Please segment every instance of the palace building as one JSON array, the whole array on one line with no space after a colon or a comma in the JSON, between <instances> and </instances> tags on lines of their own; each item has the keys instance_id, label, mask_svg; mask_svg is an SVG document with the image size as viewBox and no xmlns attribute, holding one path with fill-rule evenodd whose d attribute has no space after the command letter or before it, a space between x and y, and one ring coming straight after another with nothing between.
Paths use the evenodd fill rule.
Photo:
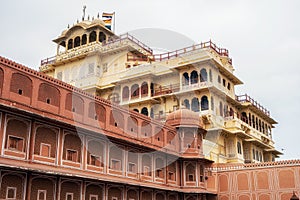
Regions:
<instances>
[{"instance_id":1,"label":"palace building","mask_svg":"<svg viewBox=\"0 0 300 200\"><path fill-rule=\"evenodd\" d=\"M288 200L300 190L300 161L274 161L281 153L275 149L272 137L272 129L276 123L267 110L247 95L236 96L234 86L242 83L233 73L232 61L227 50L218 47L210 41L164 54L154 54L150 48L129 34L118 36L105 26L104 21L98 19L84 20L67 29L55 41L57 45L57 56L43 60L39 72L0 56L0 199L11 200L217 200L269 200L273 199Z\"/></svg>"},{"instance_id":2,"label":"palace building","mask_svg":"<svg viewBox=\"0 0 300 200\"><path fill-rule=\"evenodd\" d=\"M270 112L248 95L235 95L235 86L242 84L241 80L233 74L234 70L228 50L219 47L210 41L178 50L161 54L154 54L151 48L129 34L118 36L104 26L103 20L95 19L91 21L82 21L67 29L54 41L57 45L57 54L53 57L42 60L40 70L48 75L82 89L94 95L111 101L129 109L143 114L153 119L165 122L169 114L179 109L181 105L198 114L204 124L204 129L208 132L207 137L204 141L204 153L205 157L219 163L252 163L274 161L281 153L274 148L274 142L272 138L272 130L277 122L271 117Z\"/></svg>"}]
</instances>

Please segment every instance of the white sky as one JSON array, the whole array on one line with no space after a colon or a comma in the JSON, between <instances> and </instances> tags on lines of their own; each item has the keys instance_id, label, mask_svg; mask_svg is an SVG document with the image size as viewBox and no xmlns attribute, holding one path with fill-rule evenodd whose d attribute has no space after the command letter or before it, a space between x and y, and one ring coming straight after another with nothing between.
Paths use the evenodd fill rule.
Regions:
<instances>
[{"instance_id":1,"label":"white sky","mask_svg":"<svg viewBox=\"0 0 300 200\"><path fill-rule=\"evenodd\" d=\"M246 85L236 87L237 94L249 94L271 112L272 117L276 119L279 123L273 132L274 139L279 150L283 148L285 154L281 159L291 159L300 158L300 134L297 130L298 120L300 113L300 106L299 102L300 94L297 89L300 85L300 69L297 68L300 62L300 13L300 1L296 0L215 0L130 0L123 1L111 0L21 0L8 0L1 2L0 20L1 24L0 35L0 55L8 58L30 67L37 69L42 58L53 56L56 50L56 46L52 41L66 28L68 24L72 25L77 19L81 19L83 4L87 5L87 14L96 17L98 12L116 12L116 33L119 34L143 28L150 28L167 29L181 34L198 43L211 39L220 46L229 49L230 55L233 59L233 64L236 69L235 73Z\"/></svg>"}]
</instances>

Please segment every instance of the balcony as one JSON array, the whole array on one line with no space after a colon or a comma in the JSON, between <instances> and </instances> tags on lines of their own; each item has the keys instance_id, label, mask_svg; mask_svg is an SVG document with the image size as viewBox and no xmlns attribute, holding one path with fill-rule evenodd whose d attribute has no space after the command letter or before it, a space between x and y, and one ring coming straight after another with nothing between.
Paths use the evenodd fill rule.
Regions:
<instances>
[{"instance_id":1,"label":"balcony","mask_svg":"<svg viewBox=\"0 0 300 200\"><path fill-rule=\"evenodd\" d=\"M175 84L171 84L163 86L156 87L154 90L154 93L151 95L154 96L159 96L163 95L172 94L178 92L183 92L197 90L207 88L212 86L212 83L206 82L199 82L201 83L197 83L188 85L184 85L180 87L180 85L179 83Z\"/></svg>"},{"instance_id":2,"label":"balcony","mask_svg":"<svg viewBox=\"0 0 300 200\"><path fill-rule=\"evenodd\" d=\"M161 61L169 59L178 57L190 52L201 49L209 48L215 51L218 55L222 56L229 57L229 51L226 49L218 47L216 44L211 41L207 41L209 42L199 43L201 44L192 45L192 46L177 50L174 51L161 54L157 54L152 56L152 60L157 61ZM232 64L232 59L229 58L229 63Z\"/></svg>"},{"instance_id":3,"label":"balcony","mask_svg":"<svg viewBox=\"0 0 300 200\"><path fill-rule=\"evenodd\" d=\"M97 51L101 51L101 53L109 52L110 51L128 46L132 47L137 50L141 53L147 55L152 55L153 50L151 48L144 44L134 37L127 33L126 33L114 39L110 39L101 43L99 42L94 42L74 48L68 50L62 53L58 53L57 56L55 56L41 60L41 66L49 65L55 63L55 62L64 60L79 56L80 55L86 55L87 53L91 53ZM42 66L39 70L43 70Z\"/></svg>"},{"instance_id":4,"label":"balcony","mask_svg":"<svg viewBox=\"0 0 300 200\"><path fill-rule=\"evenodd\" d=\"M241 103L250 103L259 110L269 117L270 117L270 113L267 109L262 106L256 101L252 98L246 94L244 95L236 96L236 100Z\"/></svg>"},{"instance_id":5,"label":"balcony","mask_svg":"<svg viewBox=\"0 0 300 200\"><path fill-rule=\"evenodd\" d=\"M211 41L207 41L209 42L206 42L194 45L188 47L173 51L160 54L156 54L148 56L144 55L128 55L127 58L128 61L162 61L170 59L179 57L190 52L192 52L200 49L204 49L208 48L214 50L218 55L222 56L229 57L229 51L226 49L218 47L216 44ZM228 57L228 61L231 65L232 63L232 59Z\"/></svg>"},{"instance_id":6,"label":"balcony","mask_svg":"<svg viewBox=\"0 0 300 200\"><path fill-rule=\"evenodd\" d=\"M249 139L247 140L259 143L261 145L273 146L274 144L274 143L270 137L261 132L260 132L245 122L238 118L233 116L230 116L225 118L225 128L233 132L234 133L238 133L243 134L243 135L248 137Z\"/></svg>"},{"instance_id":7,"label":"balcony","mask_svg":"<svg viewBox=\"0 0 300 200\"><path fill-rule=\"evenodd\" d=\"M155 88L153 93L152 96L159 96L163 95L170 94L177 92L180 90L180 85L178 84L171 84L169 85L163 86L159 86Z\"/></svg>"}]
</instances>

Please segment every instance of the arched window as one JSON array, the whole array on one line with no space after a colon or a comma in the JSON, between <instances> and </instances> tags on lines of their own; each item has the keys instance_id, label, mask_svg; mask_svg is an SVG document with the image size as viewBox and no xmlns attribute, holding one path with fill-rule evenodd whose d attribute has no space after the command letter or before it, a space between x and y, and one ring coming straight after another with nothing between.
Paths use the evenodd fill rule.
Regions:
<instances>
[{"instance_id":1,"label":"arched window","mask_svg":"<svg viewBox=\"0 0 300 200\"><path fill-rule=\"evenodd\" d=\"M138 98L139 96L139 85L138 84L134 84L131 88L131 98Z\"/></svg>"},{"instance_id":2,"label":"arched window","mask_svg":"<svg viewBox=\"0 0 300 200\"><path fill-rule=\"evenodd\" d=\"M194 164L189 163L186 167L186 177L185 175L186 179L186 182L192 182L196 181L195 172L196 171L195 166Z\"/></svg>"},{"instance_id":3,"label":"arched window","mask_svg":"<svg viewBox=\"0 0 300 200\"><path fill-rule=\"evenodd\" d=\"M147 96L148 94L148 83L147 82L143 82L141 86L141 95L143 96Z\"/></svg>"},{"instance_id":4,"label":"arched window","mask_svg":"<svg viewBox=\"0 0 300 200\"><path fill-rule=\"evenodd\" d=\"M218 77L218 83L221 83L221 78L219 74Z\"/></svg>"},{"instance_id":5,"label":"arched window","mask_svg":"<svg viewBox=\"0 0 300 200\"><path fill-rule=\"evenodd\" d=\"M60 103L60 91L55 87L47 83L41 83L39 87L38 101L40 101L54 106L59 107Z\"/></svg>"},{"instance_id":6,"label":"arched window","mask_svg":"<svg viewBox=\"0 0 300 200\"><path fill-rule=\"evenodd\" d=\"M253 114L252 117L252 127L255 128L255 119Z\"/></svg>"},{"instance_id":7,"label":"arched window","mask_svg":"<svg viewBox=\"0 0 300 200\"><path fill-rule=\"evenodd\" d=\"M92 31L89 36L89 43L96 41L96 32L94 31Z\"/></svg>"},{"instance_id":8,"label":"arched window","mask_svg":"<svg viewBox=\"0 0 300 200\"><path fill-rule=\"evenodd\" d=\"M199 99L195 97L195 98L192 99L192 111L197 112L199 112Z\"/></svg>"},{"instance_id":9,"label":"arched window","mask_svg":"<svg viewBox=\"0 0 300 200\"><path fill-rule=\"evenodd\" d=\"M205 68L204 68L200 70L200 82L206 82L207 80L207 72Z\"/></svg>"},{"instance_id":10,"label":"arched window","mask_svg":"<svg viewBox=\"0 0 300 200\"><path fill-rule=\"evenodd\" d=\"M228 105L225 104L224 107L224 114L226 118L228 115Z\"/></svg>"},{"instance_id":11,"label":"arched window","mask_svg":"<svg viewBox=\"0 0 300 200\"><path fill-rule=\"evenodd\" d=\"M143 154L142 157L142 175L145 176L151 176L152 174L152 159L151 154Z\"/></svg>"},{"instance_id":12,"label":"arched window","mask_svg":"<svg viewBox=\"0 0 300 200\"><path fill-rule=\"evenodd\" d=\"M186 108L189 109L190 109L190 104L188 99L185 99L183 103Z\"/></svg>"},{"instance_id":13,"label":"arched window","mask_svg":"<svg viewBox=\"0 0 300 200\"><path fill-rule=\"evenodd\" d=\"M234 116L234 112L232 108L230 108L230 113L229 111L230 116L234 117L232 116Z\"/></svg>"},{"instance_id":14,"label":"arched window","mask_svg":"<svg viewBox=\"0 0 300 200\"><path fill-rule=\"evenodd\" d=\"M262 131L261 120L259 120L259 131L261 132Z\"/></svg>"},{"instance_id":15,"label":"arched window","mask_svg":"<svg viewBox=\"0 0 300 200\"><path fill-rule=\"evenodd\" d=\"M122 99L124 100L128 100L129 98L129 90L128 86L126 86L123 88L122 95Z\"/></svg>"},{"instance_id":16,"label":"arched window","mask_svg":"<svg viewBox=\"0 0 300 200\"><path fill-rule=\"evenodd\" d=\"M195 70L191 72L191 84L195 84L198 83L198 75L197 70L196 72Z\"/></svg>"},{"instance_id":17,"label":"arched window","mask_svg":"<svg viewBox=\"0 0 300 200\"><path fill-rule=\"evenodd\" d=\"M209 109L209 105L207 96L203 96L201 99L201 111L208 110Z\"/></svg>"},{"instance_id":18,"label":"arched window","mask_svg":"<svg viewBox=\"0 0 300 200\"><path fill-rule=\"evenodd\" d=\"M183 79L182 82L183 86L188 85L189 85L189 77L188 73L184 73L183 75Z\"/></svg>"},{"instance_id":19,"label":"arched window","mask_svg":"<svg viewBox=\"0 0 300 200\"><path fill-rule=\"evenodd\" d=\"M68 49L72 49L73 47L73 39L69 39L68 42Z\"/></svg>"},{"instance_id":20,"label":"arched window","mask_svg":"<svg viewBox=\"0 0 300 200\"><path fill-rule=\"evenodd\" d=\"M150 85L151 96L155 95L154 94L154 84L152 82Z\"/></svg>"},{"instance_id":21,"label":"arched window","mask_svg":"<svg viewBox=\"0 0 300 200\"><path fill-rule=\"evenodd\" d=\"M10 84L10 91L20 95L25 96L31 98L32 94L32 80L28 77L25 75L18 73L13 73L12 76Z\"/></svg>"},{"instance_id":22,"label":"arched window","mask_svg":"<svg viewBox=\"0 0 300 200\"><path fill-rule=\"evenodd\" d=\"M164 166L165 166L164 162L161 158L157 158L155 161L155 169L156 167L155 171L156 169L155 177L160 178L164 178Z\"/></svg>"},{"instance_id":23,"label":"arched window","mask_svg":"<svg viewBox=\"0 0 300 200\"><path fill-rule=\"evenodd\" d=\"M248 123L248 121L247 114L244 112L242 112L241 116L241 120L246 123Z\"/></svg>"},{"instance_id":24,"label":"arched window","mask_svg":"<svg viewBox=\"0 0 300 200\"><path fill-rule=\"evenodd\" d=\"M237 148L238 154L242 154L242 147L240 142L238 140L237 144Z\"/></svg>"},{"instance_id":25,"label":"arched window","mask_svg":"<svg viewBox=\"0 0 300 200\"><path fill-rule=\"evenodd\" d=\"M213 80L212 74L212 70L210 68L209 71L209 79L211 83Z\"/></svg>"},{"instance_id":26,"label":"arched window","mask_svg":"<svg viewBox=\"0 0 300 200\"><path fill-rule=\"evenodd\" d=\"M139 110L137 109L134 109L132 110L136 112L139 113Z\"/></svg>"},{"instance_id":27,"label":"arched window","mask_svg":"<svg viewBox=\"0 0 300 200\"><path fill-rule=\"evenodd\" d=\"M260 161L263 162L263 156L261 152L259 153Z\"/></svg>"},{"instance_id":28,"label":"arched window","mask_svg":"<svg viewBox=\"0 0 300 200\"><path fill-rule=\"evenodd\" d=\"M148 116L149 112L148 114L148 108L144 107L143 107L141 111L141 115L142 114L146 116Z\"/></svg>"},{"instance_id":29,"label":"arched window","mask_svg":"<svg viewBox=\"0 0 300 200\"><path fill-rule=\"evenodd\" d=\"M76 47L80 46L80 38L81 37L77 36L74 41L74 47Z\"/></svg>"},{"instance_id":30,"label":"arched window","mask_svg":"<svg viewBox=\"0 0 300 200\"><path fill-rule=\"evenodd\" d=\"M59 52L67 50L66 49L66 43L67 42L63 41L59 44ZM62 50L61 48L62 46Z\"/></svg>"},{"instance_id":31,"label":"arched window","mask_svg":"<svg viewBox=\"0 0 300 200\"><path fill-rule=\"evenodd\" d=\"M87 44L87 35L86 34L82 35L81 45L82 44L83 45Z\"/></svg>"},{"instance_id":32,"label":"arched window","mask_svg":"<svg viewBox=\"0 0 300 200\"><path fill-rule=\"evenodd\" d=\"M219 110L220 116L223 116L223 105L221 101L219 104Z\"/></svg>"},{"instance_id":33,"label":"arched window","mask_svg":"<svg viewBox=\"0 0 300 200\"><path fill-rule=\"evenodd\" d=\"M249 113L248 118L250 127L251 126L252 126L251 114Z\"/></svg>"},{"instance_id":34,"label":"arched window","mask_svg":"<svg viewBox=\"0 0 300 200\"><path fill-rule=\"evenodd\" d=\"M258 122L258 118L256 116L256 122L255 120L256 124L256 130L259 130Z\"/></svg>"},{"instance_id":35,"label":"arched window","mask_svg":"<svg viewBox=\"0 0 300 200\"><path fill-rule=\"evenodd\" d=\"M99 42L102 42L106 40L106 35L102 32L100 32L99 35Z\"/></svg>"},{"instance_id":36,"label":"arched window","mask_svg":"<svg viewBox=\"0 0 300 200\"><path fill-rule=\"evenodd\" d=\"M211 97L211 110L214 110L214 99L215 98Z\"/></svg>"}]
</instances>

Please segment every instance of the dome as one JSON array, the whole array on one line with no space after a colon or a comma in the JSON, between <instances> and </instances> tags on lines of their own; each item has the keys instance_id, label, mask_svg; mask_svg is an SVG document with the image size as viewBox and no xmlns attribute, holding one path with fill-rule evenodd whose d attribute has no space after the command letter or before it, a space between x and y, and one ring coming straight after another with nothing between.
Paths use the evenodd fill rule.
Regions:
<instances>
[{"instance_id":1,"label":"dome","mask_svg":"<svg viewBox=\"0 0 300 200\"><path fill-rule=\"evenodd\" d=\"M179 127L179 126L183 126L188 127L188 126L195 127L202 127L203 125L198 113L192 111L187 109L188 108L180 108L180 109L171 113L167 116L166 123L172 126Z\"/></svg>"}]
</instances>

